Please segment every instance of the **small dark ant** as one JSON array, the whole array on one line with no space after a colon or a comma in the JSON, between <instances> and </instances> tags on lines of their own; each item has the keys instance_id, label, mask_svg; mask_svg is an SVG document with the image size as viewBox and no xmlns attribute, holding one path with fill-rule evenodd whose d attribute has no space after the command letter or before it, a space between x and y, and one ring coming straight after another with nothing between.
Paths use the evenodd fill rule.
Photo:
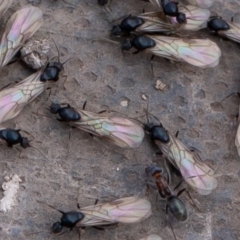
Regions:
<instances>
[{"instance_id":1,"label":"small dark ant","mask_svg":"<svg viewBox=\"0 0 240 240\"><path fill-rule=\"evenodd\" d=\"M31 140L30 142L27 137L22 137L22 135L20 133L21 129L16 129L18 130L7 128L5 129L1 129L0 132L0 139L4 140L7 144L7 146L11 148L15 145L20 144L21 147L25 149L29 147L34 149L38 151L42 156L48 160L49 160L39 149L31 145L30 144ZM21 151L16 147L16 149L20 152L19 156L21 155Z\"/></svg>"},{"instance_id":2,"label":"small dark ant","mask_svg":"<svg viewBox=\"0 0 240 240\"><path fill-rule=\"evenodd\" d=\"M63 107L60 106L60 104L55 103L52 103L51 107L50 105L50 112L54 114L57 114L61 117L56 120L61 121L67 122L71 121L77 121L81 119L81 118L80 114L76 111L68 104L67 106Z\"/></svg>"},{"instance_id":3,"label":"small dark ant","mask_svg":"<svg viewBox=\"0 0 240 240\"><path fill-rule=\"evenodd\" d=\"M18 129L19 130L11 129L4 129L0 130L0 138L7 142L8 147L13 147L13 145L20 144L22 148L26 149L27 147L31 147L29 143L29 142L28 138L24 137L21 136L20 131L22 130Z\"/></svg>"},{"instance_id":4,"label":"small dark ant","mask_svg":"<svg viewBox=\"0 0 240 240\"><path fill-rule=\"evenodd\" d=\"M186 190L185 188L181 190L176 194L171 190L169 186L170 182L170 178L168 173L166 178L163 174L163 169L160 167L156 165L151 165L145 169L145 172L148 177L153 177L155 181L155 183L157 187L158 192L163 199L166 199L167 205L166 204L166 209L165 211L167 220L170 226L173 233L175 239L177 239L174 232L171 224L169 220L168 219L168 210L171 210L170 211L175 218L180 221L186 221L188 217L188 212L185 203L178 197ZM179 183L174 189L174 190L178 188L182 182ZM148 183L148 188L150 184L151 185L152 184Z\"/></svg>"},{"instance_id":5,"label":"small dark ant","mask_svg":"<svg viewBox=\"0 0 240 240\"><path fill-rule=\"evenodd\" d=\"M214 17L208 22L207 26L209 29L216 32L224 30L229 30L230 28L229 24L226 21L219 17Z\"/></svg>"},{"instance_id":6,"label":"small dark ant","mask_svg":"<svg viewBox=\"0 0 240 240\"><path fill-rule=\"evenodd\" d=\"M148 37L144 36L137 36L132 39L127 39L123 42L122 46L122 50L128 51L133 47L137 49L137 53L144 50L148 48L152 48L152 47L156 46L156 42L152 39Z\"/></svg>"}]
</instances>

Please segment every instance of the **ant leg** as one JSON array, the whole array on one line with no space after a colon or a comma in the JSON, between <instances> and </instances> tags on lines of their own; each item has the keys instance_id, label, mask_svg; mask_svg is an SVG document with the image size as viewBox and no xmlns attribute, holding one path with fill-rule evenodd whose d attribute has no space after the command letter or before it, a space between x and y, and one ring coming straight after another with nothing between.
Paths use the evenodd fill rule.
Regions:
<instances>
[{"instance_id":1,"label":"ant leg","mask_svg":"<svg viewBox=\"0 0 240 240\"><path fill-rule=\"evenodd\" d=\"M169 186L171 182L171 177L170 170L168 166L167 161L168 160L164 159L164 165L166 170L167 176L167 182Z\"/></svg>"},{"instance_id":2,"label":"ant leg","mask_svg":"<svg viewBox=\"0 0 240 240\"><path fill-rule=\"evenodd\" d=\"M178 137L179 133L179 131L177 131L175 135L176 139Z\"/></svg>"},{"instance_id":3,"label":"ant leg","mask_svg":"<svg viewBox=\"0 0 240 240\"><path fill-rule=\"evenodd\" d=\"M87 100L86 100L83 105L82 109L85 110L87 102Z\"/></svg>"},{"instance_id":4,"label":"ant leg","mask_svg":"<svg viewBox=\"0 0 240 240\"><path fill-rule=\"evenodd\" d=\"M155 56L153 55L152 54L150 61L151 66L151 70L153 78L154 78L154 74L153 65L153 60Z\"/></svg>"},{"instance_id":5,"label":"ant leg","mask_svg":"<svg viewBox=\"0 0 240 240\"><path fill-rule=\"evenodd\" d=\"M149 196L150 192L150 187L149 183L147 183L146 188L146 190L145 195L148 196Z\"/></svg>"},{"instance_id":6,"label":"ant leg","mask_svg":"<svg viewBox=\"0 0 240 240\"><path fill-rule=\"evenodd\" d=\"M67 78L67 75L65 75L61 77L65 78L63 82L63 90L66 90L65 84L67 80L68 76Z\"/></svg>"},{"instance_id":7,"label":"ant leg","mask_svg":"<svg viewBox=\"0 0 240 240\"><path fill-rule=\"evenodd\" d=\"M141 51L140 50L136 50L138 51L133 52L133 54L137 54Z\"/></svg>"},{"instance_id":8,"label":"ant leg","mask_svg":"<svg viewBox=\"0 0 240 240\"><path fill-rule=\"evenodd\" d=\"M22 153L22 152L19 148L15 147L15 149L19 152L18 157L21 158L25 158L21 155Z\"/></svg>"},{"instance_id":9,"label":"ant leg","mask_svg":"<svg viewBox=\"0 0 240 240\"><path fill-rule=\"evenodd\" d=\"M160 150L155 153L157 155L163 156L163 152Z\"/></svg>"},{"instance_id":10,"label":"ant leg","mask_svg":"<svg viewBox=\"0 0 240 240\"><path fill-rule=\"evenodd\" d=\"M182 179L175 187L173 190L174 191L179 188L184 181L184 179Z\"/></svg>"},{"instance_id":11,"label":"ant leg","mask_svg":"<svg viewBox=\"0 0 240 240\"><path fill-rule=\"evenodd\" d=\"M171 222L169 220L168 213L169 205L167 204L165 213L167 225L168 223L171 229L175 240L177 240L176 236L173 229Z\"/></svg>"},{"instance_id":12,"label":"ant leg","mask_svg":"<svg viewBox=\"0 0 240 240\"><path fill-rule=\"evenodd\" d=\"M156 208L159 212L159 207L157 203L158 201L159 194L157 192L156 196L156 200L155 198L156 202Z\"/></svg>"},{"instance_id":13,"label":"ant leg","mask_svg":"<svg viewBox=\"0 0 240 240\"><path fill-rule=\"evenodd\" d=\"M190 193L187 189L182 189L182 190L178 192L177 196L180 196L184 191L186 193L188 197L191 201L191 205L197 209L198 209L199 212L202 212L199 208L195 203L195 202L192 197Z\"/></svg>"}]
</instances>

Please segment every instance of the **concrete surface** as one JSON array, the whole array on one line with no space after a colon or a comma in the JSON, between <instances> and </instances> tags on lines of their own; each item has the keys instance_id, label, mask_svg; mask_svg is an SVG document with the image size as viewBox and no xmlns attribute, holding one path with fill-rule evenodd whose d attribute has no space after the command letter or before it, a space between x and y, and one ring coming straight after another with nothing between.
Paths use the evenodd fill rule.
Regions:
<instances>
[{"instance_id":1,"label":"concrete surface","mask_svg":"<svg viewBox=\"0 0 240 240\"><path fill-rule=\"evenodd\" d=\"M44 11L44 23L36 36L54 38L60 50L62 60L74 58L65 65L64 75L68 76L64 89L63 85L64 77L56 84L49 84L52 88L50 99L69 103L80 108L87 99L87 109L96 112L105 109L111 109L145 121L144 112L148 103L142 99L143 93L150 98L150 111L160 119L165 127L172 132L180 131L179 138L187 144L200 150L203 160L217 170L219 186L211 195L204 197L190 191L202 211L200 212L188 203L189 217L188 221L181 223L169 216L178 240L231 240L240 239L240 192L239 188L240 164L234 142L237 126L235 117L238 112L239 97L233 96L221 103L222 98L235 91L239 91L239 58L240 48L238 44L228 41L224 41L205 30L192 34L201 38L208 37L214 40L222 50L222 56L219 66L213 69L198 69L183 63L172 64L164 59L156 58L153 64L154 76L151 71L150 56L142 53L137 55L126 53L124 58L118 45L99 41L92 43L90 39L101 36L107 37L111 28L111 16L96 4L97 0L69 0L74 4L83 8L89 15L83 14L81 9L60 1L42 0L38 6ZM49 231L51 224L60 219L60 214L37 201L43 201L66 211L75 210L78 201L82 206L92 205L97 197L101 201L106 201L121 197L133 195L145 196L145 164L155 161L162 165L162 159L155 157L156 149L146 137L141 147L135 150L123 150L91 138L88 134L74 129L69 140L70 127L53 119L33 114L37 111L48 116L46 95L42 95L17 117L3 126L20 128L32 134L32 145L40 149L50 160L44 159L35 149L27 149L22 152L23 158L19 158L16 150L3 146L0 150L0 183L4 182L4 176L11 173L18 174L23 180L18 197L19 203L12 211L6 214L0 213L0 239L11 240L33 240L52 239L70 240L78 239L78 231L68 232L61 236L50 236ZM151 233L159 234L164 239L174 239L171 230L166 224L163 202L156 204L154 191L147 197L152 203L154 214L147 221L134 225L120 225L116 228L103 231L91 228L85 229L81 236L81 240L108 240L112 239L137 240ZM111 15L114 20L129 13L135 14L140 13L145 4L137 0L113 0ZM12 81L21 80L31 73L24 65L17 63L6 67L0 71L1 87ZM212 9L220 15L229 20L232 15L240 10L237 1L220 1L215 3ZM12 8L5 17L4 21L15 10L26 4L25 0L15 1ZM157 78L167 85L167 91L156 91L154 85ZM57 53L52 43L52 56L56 56ZM121 106L122 101L128 101L128 107ZM173 186L180 180L175 177ZM234 21L240 21L239 15ZM0 28L4 30L4 23Z\"/></svg>"}]
</instances>

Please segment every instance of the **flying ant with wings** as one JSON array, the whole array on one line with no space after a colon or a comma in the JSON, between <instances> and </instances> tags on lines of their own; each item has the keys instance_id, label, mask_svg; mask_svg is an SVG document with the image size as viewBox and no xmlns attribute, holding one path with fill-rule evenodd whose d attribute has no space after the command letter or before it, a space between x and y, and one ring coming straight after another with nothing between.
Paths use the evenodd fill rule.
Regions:
<instances>
[{"instance_id":1,"label":"flying ant with wings","mask_svg":"<svg viewBox=\"0 0 240 240\"><path fill-rule=\"evenodd\" d=\"M166 17L163 12L150 12L141 14L137 16L129 16L122 20L122 22L118 25L113 26L111 31L111 35L116 36L129 36L132 32L137 33L167 33L176 32L180 30L187 30L196 31L200 29L205 27L207 21L210 15L210 11L206 9L202 9L194 6L186 6L186 8L182 8L182 11L186 14L186 18L188 19L187 23L183 24L178 23L175 17Z\"/></svg>"},{"instance_id":2,"label":"flying ant with wings","mask_svg":"<svg viewBox=\"0 0 240 240\"><path fill-rule=\"evenodd\" d=\"M60 72L64 69L64 65L69 59L63 63L60 62L60 55L59 51L55 42L54 43L58 52L58 61L53 62L49 62L45 68L35 73L23 80L18 83L7 86L3 88L0 92L0 124L15 117L22 111L24 107L30 103L42 93L46 88L46 82L51 81L57 82L59 79ZM34 23L33 26L29 27L28 31L34 31ZM16 40L20 37L18 32L15 36ZM7 57L8 53L7 51L6 55ZM27 31L27 29L24 30Z\"/></svg>"},{"instance_id":3,"label":"flying ant with wings","mask_svg":"<svg viewBox=\"0 0 240 240\"><path fill-rule=\"evenodd\" d=\"M18 83L9 86L4 88L0 92L0 124L15 117L22 111L24 107L30 103L40 95L44 91L46 87L46 83L49 81L57 81L59 78L59 74L63 68L63 64L59 62L54 62L48 64L46 68L35 73Z\"/></svg>"},{"instance_id":4,"label":"flying ant with wings","mask_svg":"<svg viewBox=\"0 0 240 240\"><path fill-rule=\"evenodd\" d=\"M128 51L133 47L137 50L136 53L143 51L152 55L159 56L173 61L177 61L186 62L194 66L202 68L212 68L217 66L221 55L221 51L219 47L212 41L208 39L188 39L173 37L153 35L145 35L141 36L136 36L132 38L125 40L122 44L122 50Z\"/></svg>"},{"instance_id":5,"label":"flying ant with wings","mask_svg":"<svg viewBox=\"0 0 240 240\"><path fill-rule=\"evenodd\" d=\"M11 129L7 128L8 129L0 129L0 139L6 142L8 146L8 147L12 147L17 144L20 144L21 147L25 149L25 148L30 147L29 141L28 138L24 137L22 137L20 133L20 129L16 130L15 129Z\"/></svg>"},{"instance_id":6,"label":"flying ant with wings","mask_svg":"<svg viewBox=\"0 0 240 240\"><path fill-rule=\"evenodd\" d=\"M90 112L85 110L86 101L82 109L76 109L68 105L63 107L59 104L53 103L50 108L50 112L54 114L58 114L60 118L58 118L59 121L68 122L72 126L87 132L95 136L103 138L107 141L111 142L120 147L125 148L136 148L140 146L144 137L144 131L142 127L126 118L116 117L111 117L102 115L103 112L97 113Z\"/></svg>"},{"instance_id":7,"label":"flying ant with wings","mask_svg":"<svg viewBox=\"0 0 240 240\"><path fill-rule=\"evenodd\" d=\"M240 24L238 23L234 23L232 18L232 22L228 22L219 17L212 17L210 21L208 23L208 28L212 31L216 33L220 36L224 37L236 42L240 43Z\"/></svg>"},{"instance_id":8,"label":"flying ant with wings","mask_svg":"<svg viewBox=\"0 0 240 240\"><path fill-rule=\"evenodd\" d=\"M171 190L169 185L170 183L170 179L169 175L165 176L164 177L163 169L160 167L156 165L152 164L145 169L145 172L149 179L150 177L152 181L153 179L157 188L158 192L163 199L166 199L167 204L166 207L166 216L168 221L168 219L168 210L171 210L170 211L175 218L180 221L186 221L188 217L188 212L184 202L178 197L187 189L184 189L181 190L176 194ZM148 187L149 185L155 188L155 186L150 182L148 182ZM172 230L173 232L173 229L170 222L169 223ZM175 240L176 238L174 231L173 233ZM175 189L179 187L179 185L175 188Z\"/></svg>"},{"instance_id":9,"label":"flying ant with wings","mask_svg":"<svg viewBox=\"0 0 240 240\"><path fill-rule=\"evenodd\" d=\"M217 180L212 169L204 163L200 157L196 154L189 150L189 148L176 137L173 135L162 126L162 124L157 124L149 123L145 125L145 129L149 134L154 143L158 146L161 151L167 158L172 166L180 172L182 177L185 181L191 188L197 192L202 195L209 195L217 186Z\"/></svg>"},{"instance_id":10,"label":"flying ant with wings","mask_svg":"<svg viewBox=\"0 0 240 240\"><path fill-rule=\"evenodd\" d=\"M152 3L152 4L158 8L163 10L163 12L166 16L175 17L176 17L178 23L182 24L187 22L186 15L185 13L179 11L178 5L179 3L174 1L168 0L143 0L143 1Z\"/></svg>"},{"instance_id":11,"label":"flying ant with wings","mask_svg":"<svg viewBox=\"0 0 240 240\"><path fill-rule=\"evenodd\" d=\"M135 197L126 197L110 202L103 203L81 208L77 211L66 212L59 210L52 206L47 204L50 207L56 210L62 214L60 221L55 222L52 226L52 234L58 234L63 233L63 228L67 228L71 230L75 228L92 227L111 225L118 223L136 223L144 220L148 218L152 214L151 209L151 204L148 200Z\"/></svg>"}]
</instances>

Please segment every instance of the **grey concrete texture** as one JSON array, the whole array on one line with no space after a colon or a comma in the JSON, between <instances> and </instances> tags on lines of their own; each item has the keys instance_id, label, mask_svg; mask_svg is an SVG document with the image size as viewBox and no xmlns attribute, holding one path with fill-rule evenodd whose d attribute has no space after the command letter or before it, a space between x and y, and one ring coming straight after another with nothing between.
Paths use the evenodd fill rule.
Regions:
<instances>
[{"instance_id":1,"label":"grey concrete texture","mask_svg":"<svg viewBox=\"0 0 240 240\"><path fill-rule=\"evenodd\" d=\"M125 15L141 13L145 3L139 0L113 1L110 14L97 4L97 0L69 0L74 6L61 1L41 0L38 5L43 10L43 25L34 37L52 37L58 45L62 61L72 58L65 66L64 73L67 77L65 84L64 76L56 83L48 83L52 93L47 101L49 92L40 96L17 117L3 126L19 128L31 134L23 133L33 140L31 144L39 149L49 160L45 159L38 151L30 148L22 151L21 158L16 150L2 146L0 150L0 183L4 182L4 176L13 173L19 175L23 180L18 196L19 203L8 214L0 213L0 239L10 240L79 239L77 229L59 236L50 235L50 226L62 216L56 211L36 201L43 201L64 211L77 210L77 202L82 206L94 205L95 199L103 202L134 195L147 198L152 204L153 215L148 219L140 223L131 225L121 224L117 227L103 231L92 228L82 229L81 240L137 240L149 234L159 234L163 240L175 239L165 217L165 203L160 201L156 202L156 192L152 191L146 197L145 166L153 161L163 166L163 158L156 155L157 150L147 135L139 149L121 149L90 136L86 133L76 129L71 130L69 126L54 119L47 110L51 100L70 104L80 108L87 99L87 110L97 112L107 109L114 110L146 122L145 112L148 102L141 95L149 97L149 111L160 119L164 126L173 133L179 130L179 138L188 146L198 149L203 160L217 172L218 188L208 196L201 196L189 189L192 196L201 211L190 205L185 194L181 197L186 203L190 215L186 222L177 222L170 213L169 218L178 240L233 240L240 239L240 196L239 183L240 169L239 158L234 143L237 124L236 116L238 112L239 97L234 95L221 102L228 95L239 90L239 44L229 41L225 41L206 30L202 30L191 34L193 37L213 39L223 51L220 64L214 69L199 69L183 63L171 63L161 58L154 58L152 72L151 67L150 56L143 53L135 55L126 52L123 56L119 45L107 42L90 40L101 36L108 37L112 25L111 21ZM15 63L0 70L1 87L9 83L26 78L31 72L24 64ZM240 9L237 1L224 1L218 0L211 9L228 20ZM4 23L12 13L28 2L24 0L15 0L12 7L2 20L1 31L4 31ZM157 91L154 86L157 78L167 85L165 91ZM57 56L57 52L52 42L51 57ZM181 180L175 176L171 186L173 187ZM236 16L234 21L240 22L240 17ZM128 102L125 107L120 104Z\"/></svg>"}]
</instances>

